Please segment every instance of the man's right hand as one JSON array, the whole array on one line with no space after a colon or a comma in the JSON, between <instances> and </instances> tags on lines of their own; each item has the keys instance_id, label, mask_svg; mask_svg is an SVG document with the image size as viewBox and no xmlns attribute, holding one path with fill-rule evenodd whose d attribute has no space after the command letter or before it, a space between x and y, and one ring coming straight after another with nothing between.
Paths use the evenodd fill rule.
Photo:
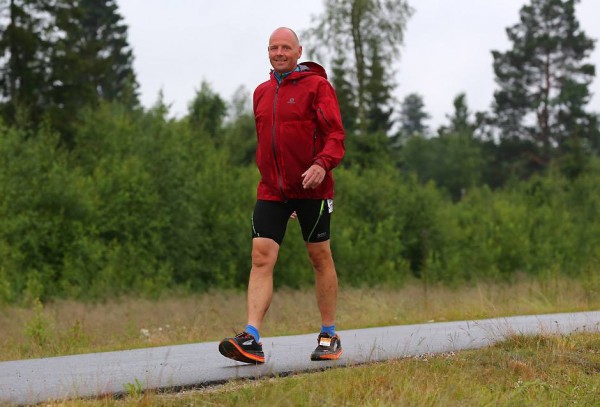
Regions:
<instances>
[{"instance_id":1,"label":"man's right hand","mask_svg":"<svg viewBox=\"0 0 600 407\"><path fill-rule=\"evenodd\" d=\"M303 179L302 184L304 189L313 189L319 186L325 177L326 172L324 168L317 164L313 164L309 169L302 174Z\"/></svg>"}]
</instances>

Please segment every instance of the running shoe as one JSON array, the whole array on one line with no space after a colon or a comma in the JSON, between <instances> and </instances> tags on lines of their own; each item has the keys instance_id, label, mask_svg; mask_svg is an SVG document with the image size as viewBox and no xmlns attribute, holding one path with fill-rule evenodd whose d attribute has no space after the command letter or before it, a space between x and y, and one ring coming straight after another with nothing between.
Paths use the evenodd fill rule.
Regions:
<instances>
[{"instance_id":1,"label":"running shoe","mask_svg":"<svg viewBox=\"0 0 600 407\"><path fill-rule=\"evenodd\" d=\"M263 364L265 360L262 347L262 343L257 343L254 337L246 332L243 332L232 338L224 338L219 344L219 352L226 357L240 362L258 364Z\"/></svg>"},{"instance_id":2,"label":"running shoe","mask_svg":"<svg viewBox=\"0 0 600 407\"><path fill-rule=\"evenodd\" d=\"M343 351L342 349L340 337L336 333L333 337L326 333L320 333L317 341L318 345L311 355L311 360L315 361L324 360L334 360L338 359L341 355Z\"/></svg>"}]
</instances>

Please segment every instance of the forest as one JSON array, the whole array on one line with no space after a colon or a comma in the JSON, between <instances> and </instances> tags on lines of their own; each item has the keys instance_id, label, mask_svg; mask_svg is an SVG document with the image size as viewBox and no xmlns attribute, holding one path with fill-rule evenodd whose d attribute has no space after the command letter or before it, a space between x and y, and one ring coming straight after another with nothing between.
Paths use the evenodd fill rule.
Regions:
<instances>
[{"instance_id":1,"label":"forest","mask_svg":"<svg viewBox=\"0 0 600 407\"><path fill-rule=\"evenodd\" d=\"M420 94L410 94L399 102L391 96L397 84L382 68L399 60L406 24L414 10L406 1L324 0L325 10L302 35L308 48L328 69L339 100L346 133L346 157L335 171L336 201L332 225L332 247L341 284L352 286L401 286L409 281L455 285L485 280L511 282L524 276L536 278L570 277L600 288L600 115L587 109L596 66L588 59L596 44L580 27L575 14L578 0L529 0L506 32L512 47L507 51L491 50L496 87L489 111L471 112L466 93L456 95L447 123L434 130L426 127L427 111ZM160 95L153 107L141 107L128 32L115 0L0 0L0 304L64 298L89 301L127 294L154 297L172 291L197 292L215 289L245 289L250 266L251 218L259 176L253 159L256 140L253 113L248 107L251 94L243 89L226 101L204 81L183 117L173 118ZM313 277L298 227L290 227L277 266L275 285L296 288L311 286Z\"/></svg>"}]
</instances>

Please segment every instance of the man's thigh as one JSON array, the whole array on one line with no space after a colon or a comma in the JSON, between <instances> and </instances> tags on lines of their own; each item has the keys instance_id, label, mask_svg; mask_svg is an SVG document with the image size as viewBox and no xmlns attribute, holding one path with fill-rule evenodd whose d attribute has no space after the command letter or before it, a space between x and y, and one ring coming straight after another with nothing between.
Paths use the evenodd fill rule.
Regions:
<instances>
[{"instance_id":1,"label":"man's thigh","mask_svg":"<svg viewBox=\"0 0 600 407\"><path fill-rule=\"evenodd\" d=\"M285 235L287 224L293 210L288 203L274 201L258 200L255 205L252 220L252 237L270 238L280 245L282 244Z\"/></svg>"},{"instance_id":2,"label":"man's thigh","mask_svg":"<svg viewBox=\"0 0 600 407\"><path fill-rule=\"evenodd\" d=\"M327 200L309 199L294 200L293 205L298 217L302 231L303 237L305 242L314 243L326 241L330 239L330 228L331 206Z\"/></svg>"}]
</instances>

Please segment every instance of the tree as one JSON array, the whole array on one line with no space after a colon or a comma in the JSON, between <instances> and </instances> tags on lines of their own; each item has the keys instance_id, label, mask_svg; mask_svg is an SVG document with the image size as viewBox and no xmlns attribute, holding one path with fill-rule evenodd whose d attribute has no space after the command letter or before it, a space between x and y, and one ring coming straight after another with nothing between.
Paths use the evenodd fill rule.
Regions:
<instances>
[{"instance_id":1,"label":"tree","mask_svg":"<svg viewBox=\"0 0 600 407\"><path fill-rule=\"evenodd\" d=\"M349 77L349 70L346 59L342 52L338 52L336 57L332 62L332 84L335 88L339 104L342 121L346 134L354 134L357 128L358 118L358 112L355 88Z\"/></svg>"},{"instance_id":2,"label":"tree","mask_svg":"<svg viewBox=\"0 0 600 407\"><path fill-rule=\"evenodd\" d=\"M469 118L471 114L466 101L466 93L460 93L454 98L453 103L454 110L452 115L447 115L449 122L448 126L442 126L437 132L442 136L451 133L469 134L472 135L475 128L475 124L471 122Z\"/></svg>"},{"instance_id":3,"label":"tree","mask_svg":"<svg viewBox=\"0 0 600 407\"><path fill-rule=\"evenodd\" d=\"M464 133L449 133L441 137L427 138L419 134L407 139L400 153L403 172L415 173L422 184L433 180L437 186L446 190L454 200L459 200L469 189L481 184L483 170L485 166L483 151L481 142Z\"/></svg>"},{"instance_id":4,"label":"tree","mask_svg":"<svg viewBox=\"0 0 600 407\"><path fill-rule=\"evenodd\" d=\"M391 117L394 109L390 107L390 103L393 99L392 92L394 86L387 78L385 67L376 42L370 48L372 52L368 69L369 74L365 89L367 105L367 128L369 133L381 132L387 134L393 124Z\"/></svg>"},{"instance_id":5,"label":"tree","mask_svg":"<svg viewBox=\"0 0 600 407\"><path fill-rule=\"evenodd\" d=\"M195 97L190 103L188 108L190 124L195 128L199 129L206 132L215 140L218 132L220 130L227 113L227 106L225 102L219 95L215 93L207 82L203 81L199 90L196 91Z\"/></svg>"},{"instance_id":6,"label":"tree","mask_svg":"<svg viewBox=\"0 0 600 407\"><path fill-rule=\"evenodd\" d=\"M422 96L416 93L411 93L404 98L401 104L400 115L400 123L401 127L400 132L403 137L410 137L416 134L423 135L427 133L428 128L425 123L426 120L430 118L430 116L424 109L424 102Z\"/></svg>"},{"instance_id":7,"label":"tree","mask_svg":"<svg viewBox=\"0 0 600 407\"><path fill-rule=\"evenodd\" d=\"M118 101L132 108L138 105L137 84L133 67L133 54L127 39L127 27L123 22L115 0L56 0L54 11L56 33L52 39L53 49L50 62L52 90L51 95L53 124L63 133L63 140L70 144L73 121L81 107L97 107L99 100Z\"/></svg>"},{"instance_id":8,"label":"tree","mask_svg":"<svg viewBox=\"0 0 600 407\"><path fill-rule=\"evenodd\" d=\"M237 165L248 165L254 162L257 142L254 116L252 110L252 98L250 92L243 86L239 86L235 92L230 103L229 116L223 132L223 147L229 151L229 158L232 164Z\"/></svg>"},{"instance_id":9,"label":"tree","mask_svg":"<svg viewBox=\"0 0 600 407\"><path fill-rule=\"evenodd\" d=\"M493 109L502 140L522 141L531 147L524 149L526 160L540 168L546 168L555 153L563 153L569 139L592 140L597 132L593 116L585 111L585 106L590 100L589 86L595 74L595 66L586 61L594 47L594 40L588 38L580 28L575 13L575 6L578 0L532 0L520 9L520 22L506 30L513 48L505 52L493 51L493 66L499 88L495 93Z\"/></svg>"},{"instance_id":10,"label":"tree","mask_svg":"<svg viewBox=\"0 0 600 407\"><path fill-rule=\"evenodd\" d=\"M63 143L71 144L73 130L78 111L82 108L98 106L99 100L118 101L130 107L138 106L137 85L133 68L133 55L127 41L127 28L118 12L116 0L0 0L1 7L0 22L0 62L2 66L2 75L0 79L0 92L3 99L4 116L14 123L17 112L26 113L26 122L39 123L44 115L48 116L52 125L61 132Z\"/></svg>"},{"instance_id":11,"label":"tree","mask_svg":"<svg viewBox=\"0 0 600 407\"><path fill-rule=\"evenodd\" d=\"M403 41L406 22L413 12L405 0L325 0L325 12L314 20L316 25L303 34L311 46L310 52L314 54L320 59L327 63L323 50L337 56L339 50L351 50L349 54L345 56L348 60L348 66L354 67L352 73L355 79L351 82L356 83L356 99L358 128L362 133L366 132L368 125L367 88L369 69L369 57L373 55L372 45L377 44L378 50L377 55L381 57L381 65L389 67L398 59Z\"/></svg>"},{"instance_id":12,"label":"tree","mask_svg":"<svg viewBox=\"0 0 600 407\"><path fill-rule=\"evenodd\" d=\"M46 94L49 87L46 69L49 45L46 39L50 18L48 14L43 12L43 2L39 0L0 0L0 115L11 124L21 120L25 122L38 122L41 118L45 103Z\"/></svg>"}]
</instances>

